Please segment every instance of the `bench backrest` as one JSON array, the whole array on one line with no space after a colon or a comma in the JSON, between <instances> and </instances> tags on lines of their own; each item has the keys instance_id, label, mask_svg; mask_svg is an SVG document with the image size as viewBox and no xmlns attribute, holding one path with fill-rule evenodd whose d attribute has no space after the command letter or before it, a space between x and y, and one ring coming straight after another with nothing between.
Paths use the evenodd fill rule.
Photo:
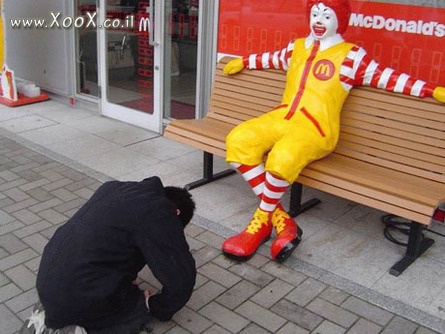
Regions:
<instances>
[{"instance_id":1,"label":"bench backrest","mask_svg":"<svg viewBox=\"0 0 445 334\"><path fill-rule=\"evenodd\" d=\"M445 184L445 105L437 102L431 98L421 99L367 87L353 88L344 106L341 117L341 131L339 144L334 153L348 156L377 165L440 182ZM218 119L235 125L239 123L268 111L280 103L285 83L285 72L277 70L250 71L246 70L231 76L223 75L222 69L230 58L226 57L219 62L216 73L208 117Z\"/></svg>"}]
</instances>

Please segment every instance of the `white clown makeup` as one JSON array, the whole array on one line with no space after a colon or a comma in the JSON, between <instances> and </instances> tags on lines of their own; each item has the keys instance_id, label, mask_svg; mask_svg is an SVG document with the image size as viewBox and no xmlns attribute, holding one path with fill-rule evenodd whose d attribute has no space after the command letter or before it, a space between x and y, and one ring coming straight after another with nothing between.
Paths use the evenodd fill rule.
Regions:
<instances>
[{"instance_id":1,"label":"white clown makeup","mask_svg":"<svg viewBox=\"0 0 445 334\"><path fill-rule=\"evenodd\" d=\"M311 9L310 20L310 28L313 35L316 40L322 40L329 37L333 36L337 33L338 25L339 27L337 16L333 10L329 7L325 6L322 2L314 5Z\"/></svg>"}]
</instances>

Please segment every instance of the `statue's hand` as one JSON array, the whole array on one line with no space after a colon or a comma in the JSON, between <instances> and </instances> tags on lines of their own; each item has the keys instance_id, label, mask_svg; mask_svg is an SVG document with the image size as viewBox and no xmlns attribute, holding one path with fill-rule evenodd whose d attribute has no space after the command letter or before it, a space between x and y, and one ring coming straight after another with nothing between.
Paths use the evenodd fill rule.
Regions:
<instances>
[{"instance_id":1,"label":"statue's hand","mask_svg":"<svg viewBox=\"0 0 445 334\"><path fill-rule=\"evenodd\" d=\"M436 87L433 92L433 97L438 101L442 103L445 103L445 87Z\"/></svg>"},{"instance_id":2,"label":"statue's hand","mask_svg":"<svg viewBox=\"0 0 445 334\"><path fill-rule=\"evenodd\" d=\"M241 58L237 58L228 62L223 69L223 73L226 75L230 75L235 74L243 70L244 68L243 59Z\"/></svg>"}]
</instances>

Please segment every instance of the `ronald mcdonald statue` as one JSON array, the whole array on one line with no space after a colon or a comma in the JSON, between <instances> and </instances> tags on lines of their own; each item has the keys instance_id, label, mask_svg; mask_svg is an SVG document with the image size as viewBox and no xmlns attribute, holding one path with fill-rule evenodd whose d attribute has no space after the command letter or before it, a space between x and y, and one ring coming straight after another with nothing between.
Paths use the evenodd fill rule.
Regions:
<instances>
[{"instance_id":1,"label":"ronald mcdonald statue","mask_svg":"<svg viewBox=\"0 0 445 334\"><path fill-rule=\"evenodd\" d=\"M303 168L312 161L322 158L334 150L339 136L340 110L350 90L357 85L367 85L419 97L432 97L445 104L445 88L433 86L423 81L414 79L408 75L380 65L368 56L364 49L356 45L345 42L342 36L348 26L351 9L348 0L307 0L306 13L310 26L310 36L292 41L282 50L251 55L230 61L224 68L224 74L232 75L244 69L257 70L272 68L287 71L287 78L281 104L271 111L259 117L243 122L232 130L226 138L227 162L239 171L242 176L260 199L260 203L247 227L240 233L225 240L222 246L223 252L226 256L240 260L245 260L251 257L262 243L268 239L275 227L276 237L271 246L271 257L278 262L284 261L301 241L302 232L280 203L282 196L290 184L294 182ZM264 162L265 153L268 159Z\"/></svg>"}]
</instances>

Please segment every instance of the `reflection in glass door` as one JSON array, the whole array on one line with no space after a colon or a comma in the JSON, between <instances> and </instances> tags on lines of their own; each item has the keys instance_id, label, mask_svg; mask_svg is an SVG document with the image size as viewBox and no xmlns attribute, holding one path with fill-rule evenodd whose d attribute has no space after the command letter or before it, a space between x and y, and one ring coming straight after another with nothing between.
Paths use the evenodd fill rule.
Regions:
<instances>
[{"instance_id":1,"label":"reflection in glass door","mask_svg":"<svg viewBox=\"0 0 445 334\"><path fill-rule=\"evenodd\" d=\"M164 54L164 118L169 119L191 119L195 118L197 63L198 37L199 0L175 0L171 1L165 1L164 22L165 39Z\"/></svg>"},{"instance_id":2,"label":"reflection in glass door","mask_svg":"<svg viewBox=\"0 0 445 334\"><path fill-rule=\"evenodd\" d=\"M79 94L84 94L96 97L98 96L98 81L97 32L97 28L87 27L83 27L75 30L76 46L76 67L77 85L76 92ZM77 0L76 5L77 17L88 17L88 13L96 13L96 0Z\"/></svg>"}]
</instances>

